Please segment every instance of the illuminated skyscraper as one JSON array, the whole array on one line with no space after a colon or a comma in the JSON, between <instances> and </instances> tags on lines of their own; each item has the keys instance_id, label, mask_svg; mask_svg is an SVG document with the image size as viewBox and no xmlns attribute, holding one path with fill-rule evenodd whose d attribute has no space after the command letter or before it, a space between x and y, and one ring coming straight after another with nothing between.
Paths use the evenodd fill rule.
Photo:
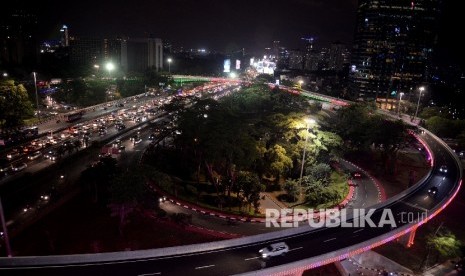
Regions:
<instances>
[{"instance_id":1,"label":"illuminated skyscraper","mask_svg":"<svg viewBox=\"0 0 465 276\"><path fill-rule=\"evenodd\" d=\"M438 6L440 1L432 0L415 0L411 1L399 0L359 0L355 36L351 65L351 84L350 91L354 96L375 97L380 94L395 98L399 92L410 93L421 83L426 81L436 37L436 21L438 17Z\"/></svg>"},{"instance_id":2,"label":"illuminated skyscraper","mask_svg":"<svg viewBox=\"0 0 465 276\"><path fill-rule=\"evenodd\" d=\"M68 27L66 25L62 25L64 26L60 29L61 35L61 45L64 47L68 47L69 45L69 38Z\"/></svg>"}]
</instances>

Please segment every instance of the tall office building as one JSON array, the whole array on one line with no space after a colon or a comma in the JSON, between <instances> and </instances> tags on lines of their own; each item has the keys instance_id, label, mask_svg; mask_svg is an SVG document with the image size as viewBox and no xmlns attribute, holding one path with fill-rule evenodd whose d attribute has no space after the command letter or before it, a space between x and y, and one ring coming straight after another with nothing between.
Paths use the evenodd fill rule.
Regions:
<instances>
[{"instance_id":1,"label":"tall office building","mask_svg":"<svg viewBox=\"0 0 465 276\"><path fill-rule=\"evenodd\" d=\"M66 47L70 46L69 45L69 38L68 27L66 25L62 25L64 26L60 29L61 37L61 46Z\"/></svg>"},{"instance_id":2,"label":"tall office building","mask_svg":"<svg viewBox=\"0 0 465 276\"><path fill-rule=\"evenodd\" d=\"M70 37L70 57L71 63L78 65L87 65L100 64L111 61L117 65L124 72L142 72L149 68L153 68L159 71L163 69L163 47L162 40L158 38L115 38L107 39L83 37Z\"/></svg>"},{"instance_id":3,"label":"tall office building","mask_svg":"<svg viewBox=\"0 0 465 276\"><path fill-rule=\"evenodd\" d=\"M70 49L70 60L72 64L78 65L84 65L99 64L103 59L103 40L98 38L86 37L75 37L71 36L69 41Z\"/></svg>"},{"instance_id":4,"label":"tall office building","mask_svg":"<svg viewBox=\"0 0 465 276\"><path fill-rule=\"evenodd\" d=\"M343 69L343 65L348 62L348 54L347 47L343 44L339 42L336 42L331 44L328 53L328 57L327 62L328 60L327 68L331 70L340 71Z\"/></svg>"},{"instance_id":5,"label":"tall office building","mask_svg":"<svg viewBox=\"0 0 465 276\"><path fill-rule=\"evenodd\" d=\"M124 71L137 72L142 72L149 68L153 68L159 71L163 69L163 47L162 40L158 38L130 38L122 40L121 51L121 66Z\"/></svg>"},{"instance_id":6,"label":"tall office building","mask_svg":"<svg viewBox=\"0 0 465 276\"><path fill-rule=\"evenodd\" d=\"M290 50L288 51L289 61L288 63L289 69L293 69L302 70L303 68L304 56L300 50L296 49L292 50Z\"/></svg>"},{"instance_id":7,"label":"tall office building","mask_svg":"<svg viewBox=\"0 0 465 276\"><path fill-rule=\"evenodd\" d=\"M274 41L273 42L273 54L275 62L278 62L280 51L280 41L276 40Z\"/></svg>"},{"instance_id":8,"label":"tall office building","mask_svg":"<svg viewBox=\"0 0 465 276\"><path fill-rule=\"evenodd\" d=\"M36 36L37 26L37 16L34 14L24 10L14 10L6 8L2 8L0 15L0 65L4 66L33 65L37 62L38 50L39 49Z\"/></svg>"},{"instance_id":9,"label":"tall office building","mask_svg":"<svg viewBox=\"0 0 465 276\"><path fill-rule=\"evenodd\" d=\"M438 17L438 0L414 0L410 1L400 0L359 0L354 45L352 54L350 91L354 96L375 97L382 94L393 98L400 92L408 93L413 92L418 85L427 80L428 69L430 65L436 33L436 21Z\"/></svg>"},{"instance_id":10,"label":"tall office building","mask_svg":"<svg viewBox=\"0 0 465 276\"><path fill-rule=\"evenodd\" d=\"M303 69L307 70L312 71L318 70L319 56L319 54L314 47L314 38L300 38L305 41L306 41L305 47L305 51L303 65Z\"/></svg>"}]
</instances>

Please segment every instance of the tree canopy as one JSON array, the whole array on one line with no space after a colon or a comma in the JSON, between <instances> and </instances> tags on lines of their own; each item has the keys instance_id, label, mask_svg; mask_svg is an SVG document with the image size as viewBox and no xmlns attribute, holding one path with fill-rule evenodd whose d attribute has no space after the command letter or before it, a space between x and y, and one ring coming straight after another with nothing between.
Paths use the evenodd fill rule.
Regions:
<instances>
[{"instance_id":1,"label":"tree canopy","mask_svg":"<svg viewBox=\"0 0 465 276\"><path fill-rule=\"evenodd\" d=\"M6 132L17 129L25 124L22 122L33 115L33 109L32 105L30 101L26 90L22 84L17 84L12 80L0 80L0 126L1 130Z\"/></svg>"}]
</instances>

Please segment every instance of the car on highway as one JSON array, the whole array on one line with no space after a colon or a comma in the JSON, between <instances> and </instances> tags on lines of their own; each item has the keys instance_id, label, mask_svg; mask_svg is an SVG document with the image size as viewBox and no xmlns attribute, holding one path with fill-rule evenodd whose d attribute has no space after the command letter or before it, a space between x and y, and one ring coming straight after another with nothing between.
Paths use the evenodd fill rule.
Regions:
<instances>
[{"instance_id":1,"label":"car on highway","mask_svg":"<svg viewBox=\"0 0 465 276\"><path fill-rule=\"evenodd\" d=\"M351 172L351 177L354 179L358 179L362 178L363 174L359 171L353 171L355 172Z\"/></svg>"},{"instance_id":2,"label":"car on highway","mask_svg":"<svg viewBox=\"0 0 465 276\"><path fill-rule=\"evenodd\" d=\"M156 134L153 133L149 135L148 139L152 141L156 139Z\"/></svg>"},{"instance_id":3,"label":"car on highway","mask_svg":"<svg viewBox=\"0 0 465 276\"><path fill-rule=\"evenodd\" d=\"M134 145L138 144L138 143L142 142L142 139L139 137L135 138L133 141Z\"/></svg>"},{"instance_id":4,"label":"car on highway","mask_svg":"<svg viewBox=\"0 0 465 276\"><path fill-rule=\"evenodd\" d=\"M9 162L5 159L0 159L0 177L5 176L6 176L11 169L11 166Z\"/></svg>"},{"instance_id":5,"label":"car on highway","mask_svg":"<svg viewBox=\"0 0 465 276\"><path fill-rule=\"evenodd\" d=\"M277 243L271 244L266 247L259 250L261 257L265 259L270 257L279 256L285 254L289 252L289 248L287 244L284 242L281 242Z\"/></svg>"},{"instance_id":6,"label":"car on highway","mask_svg":"<svg viewBox=\"0 0 465 276\"><path fill-rule=\"evenodd\" d=\"M118 131L120 131L126 128L127 127L123 124L116 124L115 127Z\"/></svg>"},{"instance_id":7,"label":"car on highway","mask_svg":"<svg viewBox=\"0 0 465 276\"><path fill-rule=\"evenodd\" d=\"M25 163L16 163L18 164L13 164L12 167L12 171L17 172L21 171L27 168L27 164Z\"/></svg>"},{"instance_id":8,"label":"car on highway","mask_svg":"<svg viewBox=\"0 0 465 276\"><path fill-rule=\"evenodd\" d=\"M428 195L432 197L436 197L436 196L438 193L438 188L436 186L432 186L432 187L428 189Z\"/></svg>"},{"instance_id":9,"label":"car on highway","mask_svg":"<svg viewBox=\"0 0 465 276\"><path fill-rule=\"evenodd\" d=\"M446 165L442 165L439 170L440 172L445 174L446 173L448 172L448 169Z\"/></svg>"},{"instance_id":10,"label":"car on highway","mask_svg":"<svg viewBox=\"0 0 465 276\"><path fill-rule=\"evenodd\" d=\"M29 160L34 160L40 157L41 155L42 157L42 153L39 151L38 151L31 153L28 157Z\"/></svg>"},{"instance_id":11,"label":"car on highway","mask_svg":"<svg viewBox=\"0 0 465 276\"><path fill-rule=\"evenodd\" d=\"M56 161L58 158L58 154L57 153L53 153L53 154L49 156L49 159L52 161Z\"/></svg>"},{"instance_id":12,"label":"car on highway","mask_svg":"<svg viewBox=\"0 0 465 276\"><path fill-rule=\"evenodd\" d=\"M48 151L44 154L44 156L45 158L50 159L50 156L55 155L55 151L54 150L50 150Z\"/></svg>"},{"instance_id":13,"label":"car on highway","mask_svg":"<svg viewBox=\"0 0 465 276\"><path fill-rule=\"evenodd\" d=\"M9 159L10 160L20 156L20 152L18 151L13 151L11 152L6 155L7 159Z\"/></svg>"},{"instance_id":14,"label":"car on highway","mask_svg":"<svg viewBox=\"0 0 465 276\"><path fill-rule=\"evenodd\" d=\"M112 144L112 145L114 148L118 148L122 143L123 142L119 139L115 140Z\"/></svg>"}]
</instances>

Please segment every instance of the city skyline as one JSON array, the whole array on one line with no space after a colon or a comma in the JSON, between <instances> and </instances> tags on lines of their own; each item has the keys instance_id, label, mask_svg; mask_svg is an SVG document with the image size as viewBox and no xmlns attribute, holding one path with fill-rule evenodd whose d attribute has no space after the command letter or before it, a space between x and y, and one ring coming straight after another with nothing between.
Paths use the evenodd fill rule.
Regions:
<instances>
[{"instance_id":1,"label":"city skyline","mask_svg":"<svg viewBox=\"0 0 465 276\"><path fill-rule=\"evenodd\" d=\"M123 36L142 37L152 35L186 48L204 48L211 50L228 52L243 48L250 52L260 52L266 47L270 47L273 40L278 40L290 48L302 47L301 37L314 37L318 45L328 46L331 42L338 41L350 44L353 38L353 27L355 20L356 1L303 1L297 0L281 2L273 1L248 2L242 1L216 3L216 1L206 0L192 2L178 1L157 1L156 3L142 2L137 5L123 1L101 1L94 3L87 1L63 3L59 1L50 0L33 7L26 5L18 8L34 11L38 18L39 36L43 39L51 39L57 36L62 25L66 24L70 30L70 35L83 36L103 36L110 37Z\"/></svg>"}]
</instances>

